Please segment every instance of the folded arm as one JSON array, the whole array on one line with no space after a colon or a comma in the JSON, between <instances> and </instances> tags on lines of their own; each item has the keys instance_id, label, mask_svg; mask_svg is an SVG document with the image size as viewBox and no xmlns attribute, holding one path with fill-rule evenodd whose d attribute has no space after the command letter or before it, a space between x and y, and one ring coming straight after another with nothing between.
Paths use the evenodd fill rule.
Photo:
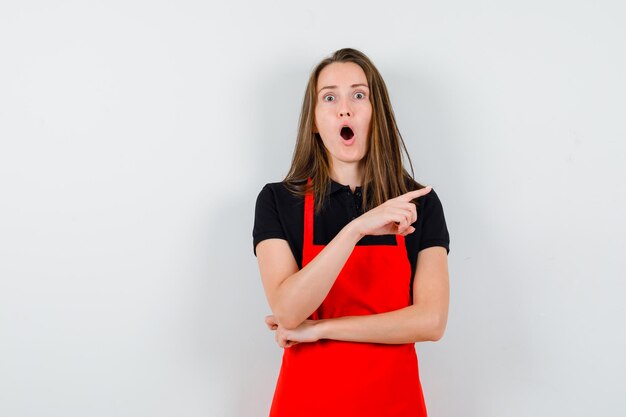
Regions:
<instances>
[{"instance_id":1,"label":"folded arm","mask_svg":"<svg viewBox=\"0 0 626 417\"><path fill-rule=\"evenodd\" d=\"M270 317L266 321L270 329L276 330L276 338L279 345L285 348L300 342L309 342L321 339L330 339L346 341L395 344L412 343L423 341L437 341L443 336L447 322L449 299L449 281L446 249L442 247L430 247L419 252L413 287L413 305L385 313L360 316L349 316L315 321L307 320L294 329L286 329Z\"/></svg>"}]
</instances>

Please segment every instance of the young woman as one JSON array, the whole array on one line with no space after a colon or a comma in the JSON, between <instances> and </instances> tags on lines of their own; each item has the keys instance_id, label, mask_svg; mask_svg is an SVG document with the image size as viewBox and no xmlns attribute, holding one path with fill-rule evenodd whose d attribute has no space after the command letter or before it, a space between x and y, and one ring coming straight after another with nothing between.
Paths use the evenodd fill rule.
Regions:
<instances>
[{"instance_id":1,"label":"young woman","mask_svg":"<svg viewBox=\"0 0 626 417\"><path fill-rule=\"evenodd\" d=\"M265 318L268 328L274 331L277 344L285 350L270 413L271 417L320 416L391 417L426 416L414 342L440 340L446 327L449 297L448 268L449 237L441 203L433 189L415 182L401 163L406 148L397 127L385 84L379 72L364 54L354 49L341 49L319 63L311 74L305 94L291 169L283 182L267 184L258 195L253 234L255 251L265 292L273 314Z\"/></svg>"}]
</instances>

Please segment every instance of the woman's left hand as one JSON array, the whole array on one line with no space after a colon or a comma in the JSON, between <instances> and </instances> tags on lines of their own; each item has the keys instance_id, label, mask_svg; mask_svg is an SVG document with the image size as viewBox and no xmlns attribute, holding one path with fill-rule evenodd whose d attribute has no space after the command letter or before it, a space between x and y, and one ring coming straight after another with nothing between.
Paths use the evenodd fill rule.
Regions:
<instances>
[{"instance_id":1,"label":"woman's left hand","mask_svg":"<svg viewBox=\"0 0 626 417\"><path fill-rule=\"evenodd\" d=\"M317 325L321 321L315 320L306 320L300 324L296 329L286 329L276 321L273 315L269 315L265 317L265 322L269 329L275 331L275 338L278 345L283 348L288 348L298 343L305 342L317 342L320 338L319 329Z\"/></svg>"}]
</instances>

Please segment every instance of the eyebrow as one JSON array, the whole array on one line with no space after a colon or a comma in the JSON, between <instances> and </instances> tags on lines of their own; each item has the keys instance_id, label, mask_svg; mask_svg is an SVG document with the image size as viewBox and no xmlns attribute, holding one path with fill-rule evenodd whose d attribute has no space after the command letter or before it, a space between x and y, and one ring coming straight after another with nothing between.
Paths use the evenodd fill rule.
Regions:
<instances>
[{"instance_id":1,"label":"eyebrow","mask_svg":"<svg viewBox=\"0 0 626 417\"><path fill-rule=\"evenodd\" d=\"M369 86L366 84L360 83L358 84L353 84L352 83L351 88L355 88L356 87L361 86L365 87L369 89ZM321 88L318 92L318 95L322 90L326 89L330 89L337 88L336 84L331 86L326 86Z\"/></svg>"}]
</instances>

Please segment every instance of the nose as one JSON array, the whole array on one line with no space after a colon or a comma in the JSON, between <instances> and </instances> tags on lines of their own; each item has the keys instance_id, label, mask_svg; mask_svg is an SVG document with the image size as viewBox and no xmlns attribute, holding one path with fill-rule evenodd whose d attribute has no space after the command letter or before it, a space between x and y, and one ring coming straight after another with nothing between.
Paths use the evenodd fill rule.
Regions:
<instances>
[{"instance_id":1,"label":"nose","mask_svg":"<svg viewBox=\"0 0 626 417\"><path fill-rule=\"evenodd\" d=\"M350 117L353 115L353 114L350 109L348 103L347 103L344 101L339 108L339 117L345 117L343 116Z\"/></svg>"}]
</instances>

